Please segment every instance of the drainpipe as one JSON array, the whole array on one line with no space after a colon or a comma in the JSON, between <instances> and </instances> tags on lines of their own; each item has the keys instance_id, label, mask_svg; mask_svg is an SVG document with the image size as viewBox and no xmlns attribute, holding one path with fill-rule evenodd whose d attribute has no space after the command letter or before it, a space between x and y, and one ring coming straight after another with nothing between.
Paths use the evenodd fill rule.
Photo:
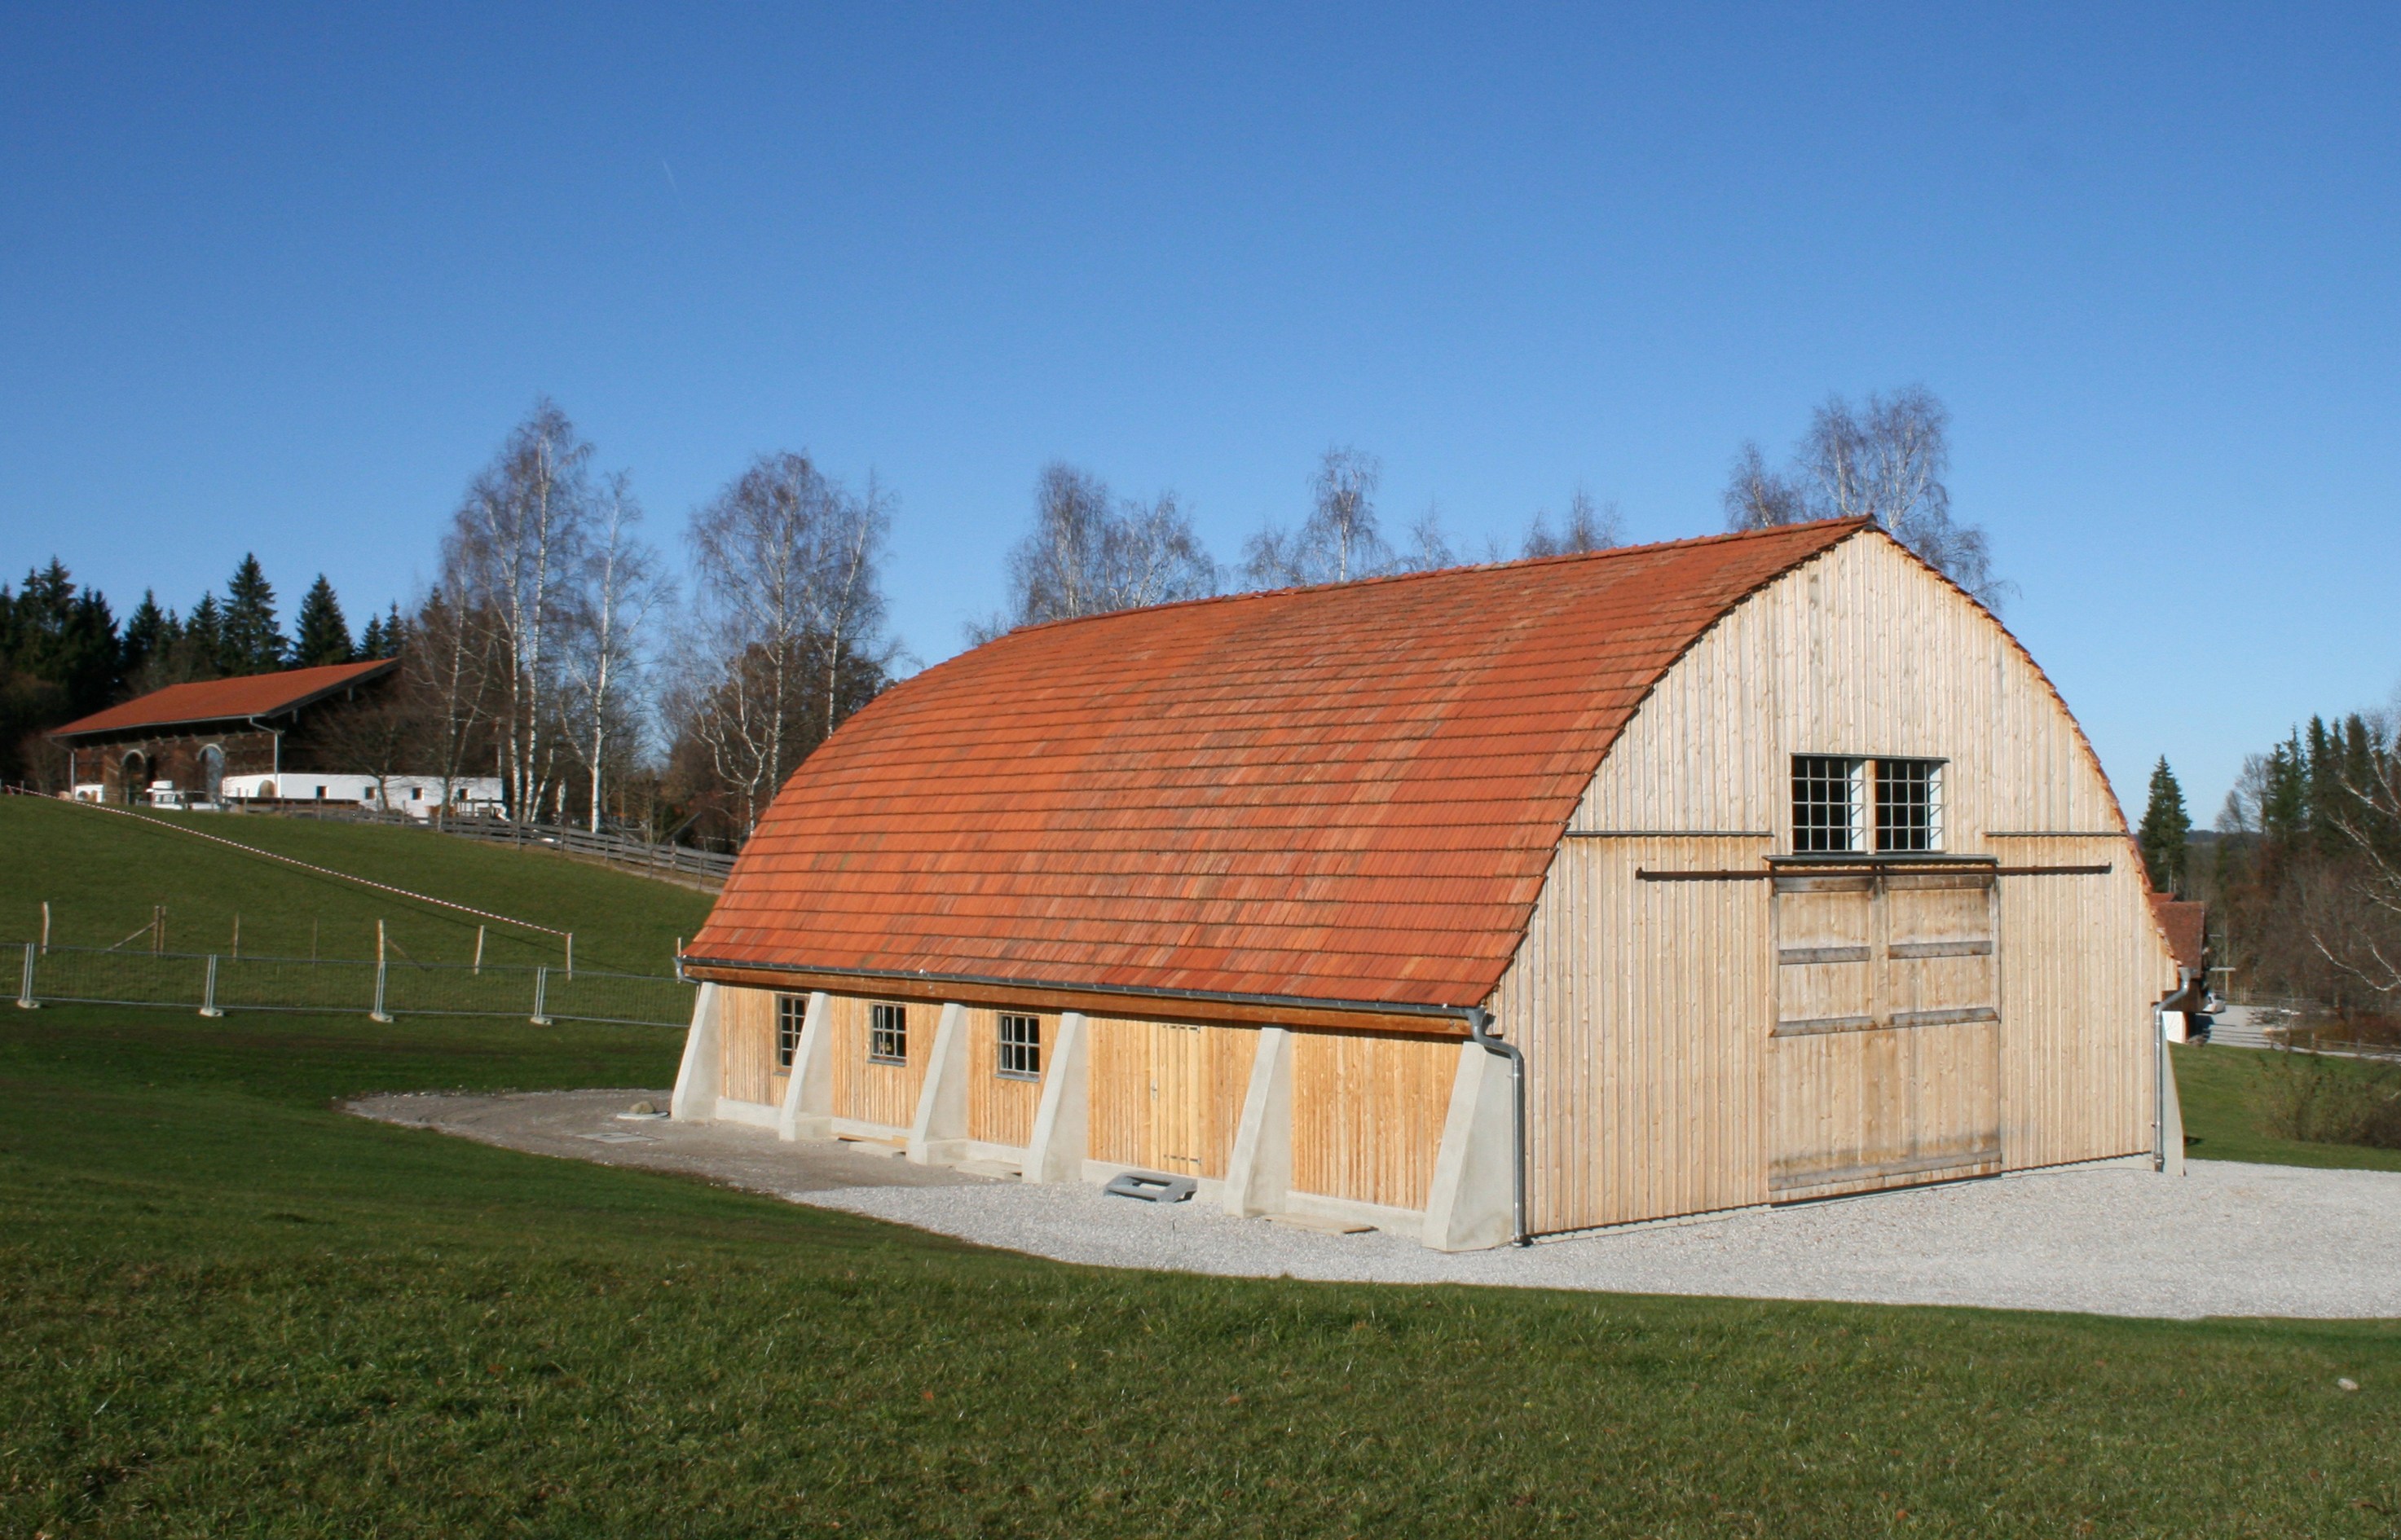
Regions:
<instances>
[{"instance_id":1,"label":"drainpipe","mask_svg":"<svg viewBox=\"0 0 2401 1540\"><path fill-rule=\"evenodd\" d=\"M2186 1013L2188 1017L2206 1001L2205 973L2179 967L2180 985L2154 1004L2155 1097L2154 1101L2154 1171L2164 1171L2167 1152L2164 1112L2172 1067L2164 1029L2163 1013L2172 1008Z\"/></svg>"},{"instance_id":2,"label":"drainpipe","mask_svg":"<svg viewBox=\"0 0 2401 1540\"><path fill-rule=\"evenodd\" d=\"M282 732L266 725L254 716L245 718L254 729L267 732L271 738L271 775L276 784L278 799L281 798L283 791L280 764L280 750Z\"/></svg>"},{"instance_id":3,"label":"drainpipe","mask_svg":"<svg viewBox=\"0 0 2401 1540\"><path fill-rule=\"evenodd\" d=\"M1526 1126L1523 1056L1520 1051L1491 1030L1492 1015L1481 1007L1470 1008L1464 1017L1472 1042L1477 1046L1508 1061L1512 1100L1512 1244L1518 1247L1530 1247L1526 1201Z\"/></svg>"}]
</instances>

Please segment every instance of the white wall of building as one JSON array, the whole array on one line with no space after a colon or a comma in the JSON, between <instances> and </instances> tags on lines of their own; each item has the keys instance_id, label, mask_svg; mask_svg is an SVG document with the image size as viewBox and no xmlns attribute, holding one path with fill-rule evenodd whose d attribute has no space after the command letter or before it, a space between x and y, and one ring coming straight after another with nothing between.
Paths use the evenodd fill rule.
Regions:
<instances>
[{"instance_id":1,"label":"white wall of building","mask_svg":"<svg viewBox=\"0 0 2401 1540\"><path fill-rule=\"evenodd\" d=\"M502 785L498 777L460 777L446 782L441 777L394 776L380 778L360 774L288 771L282 773L229 775L223 780L223 797L228 801L268 799L336 802L383 809L428 819L447 797L452 811L485 814L501 811Z\"/></svg>"}]
</instances>

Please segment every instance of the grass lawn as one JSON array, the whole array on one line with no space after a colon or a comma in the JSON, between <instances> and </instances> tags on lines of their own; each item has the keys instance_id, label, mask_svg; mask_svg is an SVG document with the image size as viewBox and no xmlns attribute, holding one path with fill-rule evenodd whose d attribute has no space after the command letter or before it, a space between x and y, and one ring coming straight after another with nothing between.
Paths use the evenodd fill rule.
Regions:
<instances>
[{"instance_id":1,"label":"grass lawn","mask_svg":"<svg viewBox=\"0 0 2401 1540\"><path fill-rule=\"evenodd\" d=\"M1069 1268L655 1175L538 1158L346 1118L331 1098L382 1088L665 1083L676 1034L655 1030L136 1013L87 1007L0 1016L0 1534L2393 1534L2401 1517L2401 1329L2389 1323L2157 1323L1995 1313L1198 1278Z\"/></svg>"},{"instance_id":2,"label":"grass lawn","mask_svg":"<svg viewBox=\"0 0 2401 1540\"><path fill-rule=\"evenodd\" d=\"M36 939L42 901L52 904L54 943L73 946L109 947L147 922L155 904L167 905L169 950L226 951L239 914L243 954L373 958L377 920L408 956L421 962L465 961L473 955L475 919L254 857L121 816L48 799L0 797L0 944ZM574 933L580 966L649 974L669 972L676 937L694 934L711 902L707 894L542 852L499 848L426 830L256 815L144 813L152 823L180 825L393 886ZM555 937L490 925L487 961L556 964L562 954Z\"/></svg>"},{"instance_id":3,"label":"grass lawn","mask_svg":"<svg viewBox=\"0 0 2401 1540\"><path fill-rule=\"evenodd\" d=\"M2218 1046L2170 1046L2188 1138L2188 1157L2324 1167L2401 1171L2401 1152L2283 1138L2260 1132L2250 1104L2252 1083L2276 1067L2274 1051ZM2355 1062L2328 1056L2317 1061L2332 1073L2363 1072Z\"/></svg>"}]
</instances>

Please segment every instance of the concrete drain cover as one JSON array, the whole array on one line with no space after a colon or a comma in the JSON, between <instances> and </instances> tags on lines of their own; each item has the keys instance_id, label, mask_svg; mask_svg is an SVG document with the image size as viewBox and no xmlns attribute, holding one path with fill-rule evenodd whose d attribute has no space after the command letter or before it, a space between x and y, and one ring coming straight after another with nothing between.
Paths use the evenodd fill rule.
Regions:
<instances>
[{"instance_id":1,"label":"concrete drain cover","mask_svg":"<svg viewBox=\"0 0 2401 1540\"><path fill-rule=\"evenodd\" d=\"M1106 1193L1154 1203L1178 1203L1188 1200L1197 1192L1197 1182L1193 1178L1140 1172L1124 1172L1112 1179L1104 1189Z\"/></svg>"},{"instance_id":2,"label":"concrete drain cover","mask_svg":"<svg viewBox=\"0 0 2401 1540\"><path fill-rule=\"evenodd\" d=\"M594 1134L581 1134L576 1137L591 1141L611 1144L642 1143L656 1142L652 1137L626 1132L611 1131Z\"/></svg>"}]
</instances>

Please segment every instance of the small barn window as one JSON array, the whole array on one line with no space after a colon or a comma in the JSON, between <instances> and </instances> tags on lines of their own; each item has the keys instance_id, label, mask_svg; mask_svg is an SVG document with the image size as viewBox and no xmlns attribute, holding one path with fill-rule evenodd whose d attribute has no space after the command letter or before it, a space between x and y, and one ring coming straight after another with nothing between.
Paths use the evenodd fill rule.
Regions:
<instances>
[{"instance_id":1,"label":"small barn window","mask_svg":"<svg viewBox=\"0 0 2401 1540\"><path fill-rule=\"evenodd\" d=\"M997 1074L1002 1078L1038 1080L1040 1076L1040 1024L1038 1015L1003 1013L997 1019Z\"/></svg>"},{"instance_id":2,"label":"small barn window","mask_svg":"<svg viewBox=\"0 0 2401 1540\"><path fill-rule=\"evenodd\" d=\"M776 1029L776 1064L778 1069L789 1070L793 1064L805 1018L806 996L780 994L775 997Z\"/></svg>"},{"instance_id":3,"label":"small barn window","mask_svg":"<svg viewBox=\"0 0 2401 1540\"><path fill-rule=\"evenodd\" d=\"M899 1065L907 1063L906 1007L899 1004L875 1003L871 1005L868 1056L871 1062Z\"/></svg>"},{"instance_id":4,"label":"small barn window","mask_svg":"<svg viewBox=\"0 0 2401 1540\"><path fill-rule=\"evenodd\" d=\"M1866 797L1865 760L1837 756L1795 756L1792 763L1793 849L1801 852L1849 852L1864 848Z\"/></svg>"},{"instance_id":5,"label":"small barn window","mask_svg":"<svg viewBox=\"0 0 2401 1540\"><path fill-rule=\"evenodd\" d=\"M1879 852L1936 852L1942 849L1941 763L1934 760L1882 759L1875 761L1876 847Z\"/></svg>"}]
</instances>

